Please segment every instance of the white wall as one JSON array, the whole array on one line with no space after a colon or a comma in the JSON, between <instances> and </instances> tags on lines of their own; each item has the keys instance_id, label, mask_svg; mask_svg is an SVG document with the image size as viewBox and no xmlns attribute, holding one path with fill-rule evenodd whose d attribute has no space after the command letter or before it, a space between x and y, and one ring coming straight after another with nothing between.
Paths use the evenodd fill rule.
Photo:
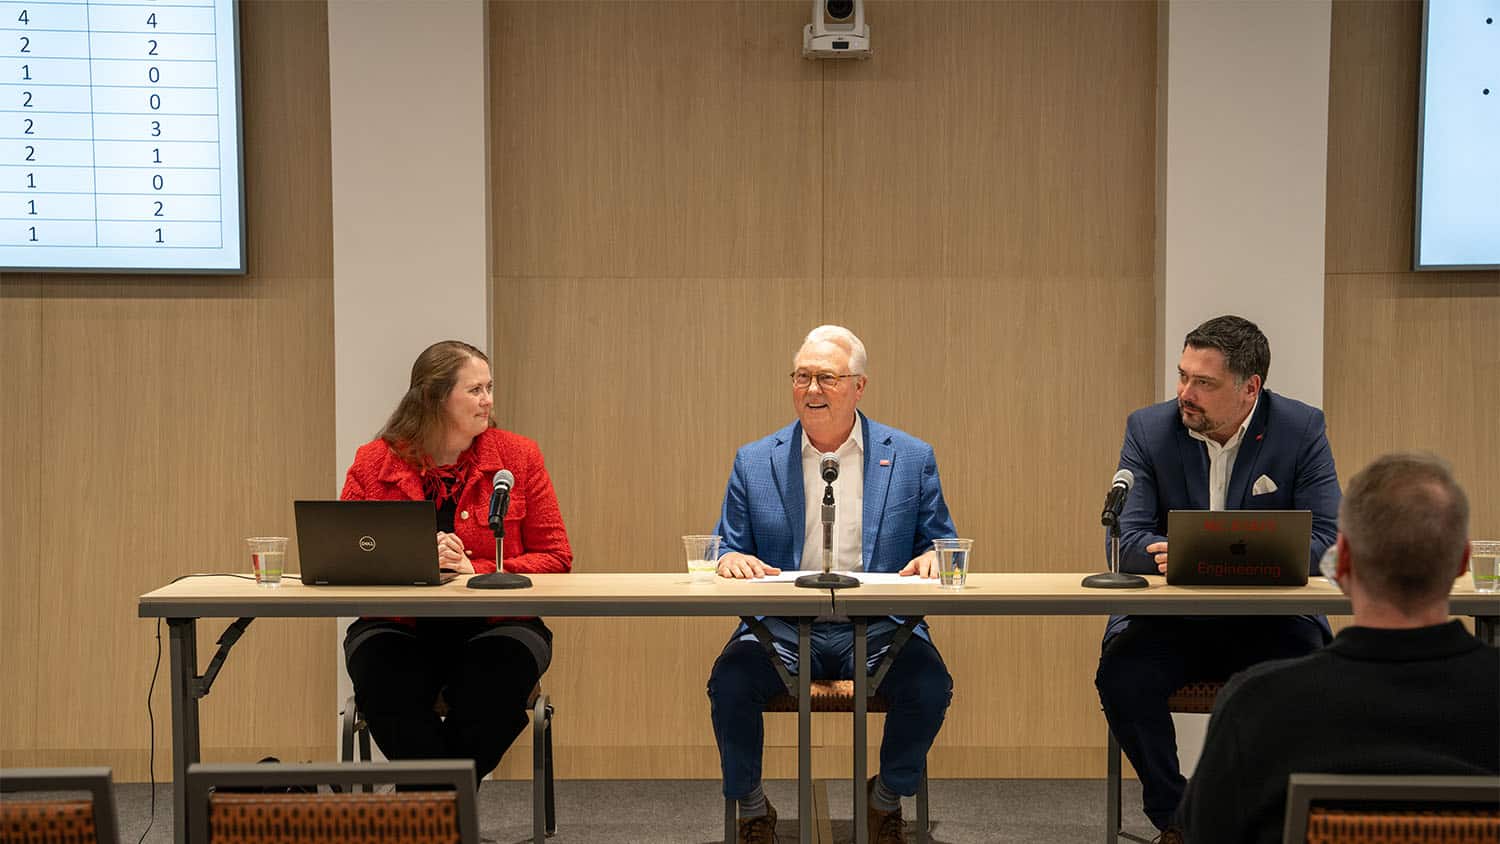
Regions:
<instances>
[{"instance_id":1,"label":"white wall","mask_svg":"<svg viewBox=\"0 0 1500 844\"><path fill-rule=\"evenodd\" d=\"M1184 335L1207 317L1237 313L1259 324L1271 341L1272 361L1268 384L1272 389L1319 406L1322 402L1326 171L1331 3L1327 0L1256 0L1252 2L1210 2L1174 0L1160 7L1165 18L1159 93L1165 110L1158 185L1161 198L1159 330L1162 398L1174 396L1175 369Z\"/></svg>"},{"instance_id":2,"label":"white wall","mask_svg":"<svg viewBox=\"0 0 1500 844\"><path fill-rule=\"evenodd\" d=\"M1255 321L1271 340L1272 362L1267 384L1274 390L1321 407L1323 394L1324 283L1329 64L1331 8L1330 0L1256 0L1252 2L1169 1L1160 5L1158 108L1158 210L1157 255L1159 396L1175 396L1176 368L1185 334L1207 318L1231 312ZM1200 754L1208 716L1174 715L1182 770L1188 776Z\"/></svg>"},{"instance_id":3,"label":"white wall","mask_svg":"<svg viewBox=\"0 0 1500 844\"><path fill-rule=\"evenodd\" d=\"M420 351L437 340L459 339L488 350L487 94L485 3L479 0L329 0L334 267L336 426L339 471L329 490L335 496L356 448L371 439L408 386L410 366ZM343 666L341 624L339 639L339 706L351 691Z\"/></svg>"}]
</instances>

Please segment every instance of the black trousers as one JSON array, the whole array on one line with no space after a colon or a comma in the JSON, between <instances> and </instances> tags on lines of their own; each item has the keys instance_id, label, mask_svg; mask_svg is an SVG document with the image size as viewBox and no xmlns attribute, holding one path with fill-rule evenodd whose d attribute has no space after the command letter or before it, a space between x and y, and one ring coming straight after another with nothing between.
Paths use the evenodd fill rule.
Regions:
<instances>
[{"instance_id":1,"label":"black trousers","mask_svg":"<svg viewBox=\"0 0 1500 844\"><path fill-rule=\"evenodd\" d=\"M382 752L392 760L435 759L473 759L478 780L483 781L528 724L527 701L550 657L550 632L540 621L488 623L483 619L438 619L418 619L415 627L387 621L361 620L351 627L345 642L346 664L354 687L356 703ZM447 705L446 719L435 714L434 705L440 691Z\"/></svg>"},{"instance_id":2,"label":"black trousers","mask_svg":"<svg viewBox=\"0 0 1500 844\"><path fill-rule=\"evenodd\" d=\"M1221 682L1242 669L1267 660L1303 656L1326 644L1322 627L1304 617L1177 617L1133 616L1127 628L1104 641L1095 683L1111 731L1142 781L1143 811L1158 829L1168 828L1187 785L1178 765L1175 731L1167 703L1172 692L1188 682Z\"/></svg>"}]
</instances>

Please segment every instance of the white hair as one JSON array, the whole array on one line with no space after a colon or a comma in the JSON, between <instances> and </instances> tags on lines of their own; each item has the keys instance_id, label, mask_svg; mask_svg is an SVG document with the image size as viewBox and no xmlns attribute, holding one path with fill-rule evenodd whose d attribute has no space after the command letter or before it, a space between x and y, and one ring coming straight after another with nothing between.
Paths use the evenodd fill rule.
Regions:
<instances>
[{"instance_id":1,"label":"white hair","mask_svg":"<svg viewBox=\"0 0 1500 844\"><path fill-rule=\"evenodd\" d=\"M867 356L865 347L861 340L849 329L836 325L827 324L818 326L809 332L802 343L802 348L814 343L827 342L834 344L848 353L850 357L850 369L852 374L866 375Z\"/></svg>"}]
</instances>

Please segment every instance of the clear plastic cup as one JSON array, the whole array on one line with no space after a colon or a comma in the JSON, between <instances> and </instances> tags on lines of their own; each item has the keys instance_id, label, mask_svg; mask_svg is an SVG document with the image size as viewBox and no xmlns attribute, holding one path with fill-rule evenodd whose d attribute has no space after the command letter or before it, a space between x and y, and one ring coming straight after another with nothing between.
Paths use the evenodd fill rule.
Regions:
<instances>
[{"instance_id":1,"label":"clear plastic cup","mask_svg":"<svg viewBox=\"0 0 1500 844\"><path fill-rule=\"evenodd\" d=\"M1470 544L1470 564L1475 592L1500 592L1500 541L1492 541L1472 540Z\"/></svg>"},{"instance_id":2,"label":"clear plastic cup","mask_svg":"<svg viewBox=\"0 0 1500 844\"><path fill-rule=\"evenodd\" d=\"M252 537L246 539L251 559L251 563L257 584L262 587L275 588L280 586L285 563L288 541L288 537Z\"/></svg>"},{"instance_id":3,"label":"clear plastic cup","mask_svg":"<svg viewBox=\"0 0 1500 844\"><path fill-rule=\"evenodd\" d=\"M686 535L682 537L686 556L687 567L691 581L699 583L710 583L715 579L721 537L717 535Z\"/></svg>"},{"instance_id":4,"label":"clear plastic cup","mask_svg":"<svg viewBox=\"0 0 1500 844\"><path fill-rule=\"evenodd\" d=\"M972 554L973 540L962 538L934 539L934 550L936 554L940 588L959 589L964 588Z\"/></svg>"}]
</instances>

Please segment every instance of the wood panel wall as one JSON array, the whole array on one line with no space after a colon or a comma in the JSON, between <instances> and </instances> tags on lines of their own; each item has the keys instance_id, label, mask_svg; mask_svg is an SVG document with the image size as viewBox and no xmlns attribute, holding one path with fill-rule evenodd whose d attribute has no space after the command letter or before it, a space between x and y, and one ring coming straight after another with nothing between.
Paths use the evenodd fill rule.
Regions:
<instances>
[{"instance_id":1,"label":"wood panel wall","mask_svg":"<svg viewBox=\"0 0 1500 844\"><path fill-rule=\"evenodd\" d=\"M714 526L735 448L794 419L786 373L801 336L823 321L849 325L871 352L865 411L933 443L960 534L977 538L978 566L991 570L1078 570L1101 565L1101 535L1091 525L1129 411L1152 400L1155 9L1150 3L882 3L870 12L877 57L868 62L810 62L799 57L805 2L492 2L490 11L495 353L499 418L543 445L582 571L674 571L682 566L679 536ZM718 778L704 683L733 620L554 620L557 656L545 684L568 718L558 735L558 775L571 778ZM1102 776L1104 730L1091 683L1103 619L936 620L936 637L956 678L955 699L931 762L935 776ZM849 760L847 719L824 718L814 727L818 776L842 776ZM792 776L795 735L790 718L768 718L767 775ZM524 776L525 753L511 753L501 773Z\"/></svg>"},{"instance_id":2,"label":"wood panel wall","mask_svg":"<svg viewBox=\"0 0 1500 844\"><path fill-rule=\"evenodd\" d=\"M1326 282L1325 389L1330 438L1341 473L1346 479L1378 454L1394 450L1426 449L1447 457L1470 498L1472 538L1500 538L1500 310L1500 271L1412 272L1412 254L1421 20L1420 2L1344 2L1333 5L1330 100Z\"/></svg>"},{"instance_id":3,"label":"wood panel wall","mask_svg":"<svg viewBox=\"0 0 1500 844\"><path fill-rule=\"evenodd\" d=\"M146 696L156 655L155 622L136 618L136 596L185 573L248 569L243 536L291 533L293 497L326 497L334 473L333 332L327 23L325 3L249 0L240 4L249 275L224 277L7 274L0 288L0 396L0 584L0 677L6 690L5 715L0 721L0 766L110 765L120 781L146 781L150 743ZM334 621L260 620L236 648L202 712L204 759L333 758ZM170 712L165 660L153 695L157 778L170 778ZM205 619L199 630L199 654L205 664L227 619Z\"/></svg>"}]
</instances>

